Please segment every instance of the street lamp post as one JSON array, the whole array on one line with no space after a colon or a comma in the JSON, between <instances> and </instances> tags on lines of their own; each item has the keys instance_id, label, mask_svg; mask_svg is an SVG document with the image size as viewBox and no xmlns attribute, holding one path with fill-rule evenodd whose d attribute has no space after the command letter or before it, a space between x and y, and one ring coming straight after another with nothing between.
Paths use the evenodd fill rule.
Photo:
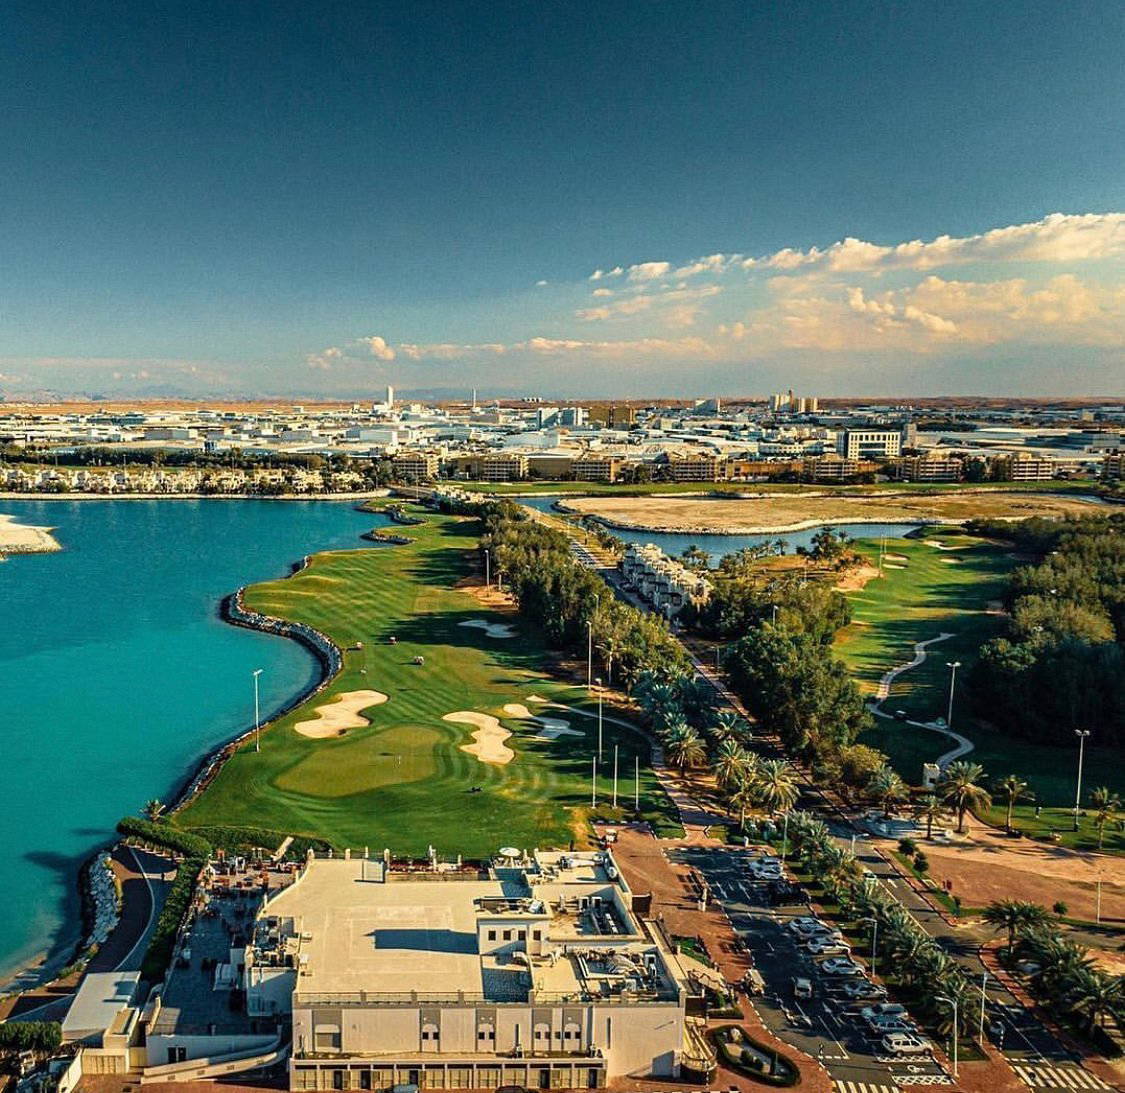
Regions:
<instances>
[{"instance_id":1,"label":"street lamp post","mask_svg":"<svg viewBox=\"0 0 1125 1093\"><path fill-rule=\"evenodd\" d=\"M1079 752L1077 774L1076 793L1074 811L1074 823L1073 828L1076 833L1079 829L1079 817L1081 794L1084 751L1084 746L1086 739L1090 734L1090 730L1074 730L1079 742Z\"/></svg>"},{"instance_id":2,"label":"street lamp post","mask_svg":"<svg viewBox=\"0 0 1125 1093\"><path fill-rule=\"evenodd\" d=\"M876 970L877 950L877 942L879 921L877 917L870 916L862 919L859 921L871 923L873 928L872 937L871 962L871 974L874 975Z\"/></svg>"},{"instance_id":3,"label":"street lamp post","mask_svg":"<svg viewBox=\"0 0 1125 1093\"><path fill-rule=\"evenodd\" d=\"M486 548L484 552L486 575L486 588L490 588L490 550Z\"/></svg>"},{"instance_id":4,"label":"street lamp post","mask_svg":"<svg viewBox=\"0 0 1125 1093\"><path fill-rule=\"evenodd\" d=\"M948 728L952 729L952 720L956 673L957 669L961 666L961 662L955 661L953 662L947 662L947 666L951 668L951 675L946 723Z\"/></svg>"},{"instance_id":5,"label":"street lamp post","mask_svg":"<svg viewBox=\"0 0 1125 1093\"><path fill-rule=\"evenodd\" d=\"M936 1000L950 1005L953 1013L952 1049L951 1053L953 1070L952 1075L955 1081L958 1077L959 1072L958 1063L958 1038L959 1034L958 1019L958 1003L956 999L946 996L935 996Z\"/></svg>"},{"instance_id":6,"label":"street lamp post","mask_svg":"<svg viewBox=\"0 0 1125 1093\"><path fill-rule=\"evenodd\" d=\"M981 983L981 1012L979 1026L978 1041L983 1048L984 1041L984 1033L986 1006L987 1002L986 987L989 976L988 971L983 971Z\"/></svg>"},{"instance_id":7,"label":"street lamp post","mask_svg":"<svg viewBox=\"0 0 1125 1093\"><path fill-rule=\"evenodd\" d=\"M612 805L615 810L617 808L618 790L618 773L619 745L615 743L614 752L613 787L612 794Z\"/></svg>"},{"instance_id":8,"label":"street lamp post","mask_svg":"<svg viewBox=\"0 0 1125 1093\"><path fill-rule=\"evenodd\" d=\"M598 743L597 756L599 761L601 760L603 751L603 695L601 687L602 683L601 677L597 677L594 681L598 688Z\"/></svg>"},{"instance_id":9,"label":"street lamp post","mask_svg":"<svg viewBox=\"0 0 1125 1093\"><path fill-rule=\"evenodd\" d=\"M259 742L260 728L259 699L259 677L263 670L259 669L253 671L254 705L255 751L260 753L260 740Z\"/></svg>"}]
</instances>

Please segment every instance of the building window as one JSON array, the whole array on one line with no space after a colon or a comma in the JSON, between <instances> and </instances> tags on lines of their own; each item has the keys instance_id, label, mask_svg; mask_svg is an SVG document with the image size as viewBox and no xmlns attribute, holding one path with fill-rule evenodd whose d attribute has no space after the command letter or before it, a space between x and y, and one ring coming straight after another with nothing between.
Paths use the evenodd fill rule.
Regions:
<instances>
[{"instance_id":1,"label":"building window","mask_svg":"<svg viewBox=\"0 0 1125 1093\"><path fill-rule=\"evenodd\" d=\"M487 940L492 941L497 941L497 931L494 929L489 929L487 932Z\"/></svg>"},{"instance_id":2,"label":"building window","mask_svg":"<svg viewBox=\"0 0 1125 1093\"><path fill-rule=\"evenodd\" d=\"M495 1028L491 1025L481 1025L478 1029L478 1042L489 1042L494 1043L496 1038Z\"/></svg>"},{"instance_id":3,"label":"building window","mask_svg":"<svg viewBox=\"0 0 1125 1093\"><path fill-rule=\"evenodd\" d=\"M314 1049L318 1051L325 1050L339 1050L341 1047L341 1034L339 1029L334 1030L316 1031L314 1035Z\"/></svg>"},{"instance_id":4,"label":"building window","mask_svg":"<svg viewBox=\"0 0 1125 1093\"><path fill-rule=\"evenodd\" d=\"M534 941L541 941L542 937L542 933L540 929L535 929L532 933L532 937Z\"/></svg>"},{"instance_id":5,"label":"building window","mask_svg":"<svg viewBox=\"0 0 1125 1093\"><path fill-rule=\"evenodd\" d=\"M521 929L517 934L517 939L522 942L526 940L526 931Z\"/></svg>"},{"instance_id":6,"label":"building window","mask_svg":"<svg viewBox=\"0 0 1125 1093\"><path fill-rule=\"evenodd\" d=\"M503 941L510 941L512 937L512 930L503 930Z\"/></svg>"}]
</instances>

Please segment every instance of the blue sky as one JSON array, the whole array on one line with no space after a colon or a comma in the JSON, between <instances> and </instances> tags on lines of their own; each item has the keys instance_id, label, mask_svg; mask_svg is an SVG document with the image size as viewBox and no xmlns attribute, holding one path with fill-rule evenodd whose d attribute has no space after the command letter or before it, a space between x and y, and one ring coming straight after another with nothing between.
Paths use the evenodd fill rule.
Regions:
<instances>
[{"instance_id":1,"label":"blue sky","mask_svg":"<svg viewBox=\"0 0 1125 1093\"><path fill-rule=\"evenodd\" d=\"M641 3L148 3L9 3L0 48L0 216L0 391L358 395L389 381L402 388L484 387L565 395L757 394L789 384L823 393L1125 393L1125 5L1118 3ZM832 246L848 238L891 249L882 254ZM963 243L893 251L902 244L948 237Z\"/></svg>"}]
</instances>

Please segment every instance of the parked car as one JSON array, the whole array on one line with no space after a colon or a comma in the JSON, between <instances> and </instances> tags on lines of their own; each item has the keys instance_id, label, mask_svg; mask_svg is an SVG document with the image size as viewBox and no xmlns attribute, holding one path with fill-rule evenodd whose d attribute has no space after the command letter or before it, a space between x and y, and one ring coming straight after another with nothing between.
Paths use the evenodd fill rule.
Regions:
<instances>
[{"instance_id":1,"label":"parked car","mask_svg":"<svg viewBox=\"0 0 1125 1093\"><path fill-rule=\"evenodd\" d=\"M829 975L847 977L864 975L863 967L848 957L838 956L831 957L819 964L820 970Z\"/></svg>"},{"instance_id":2,"label":"parked car","mask_svg":"<svg viewBox=\"0 0 1125 1093\"><path fill-rule=\"evenodd\" d=\"M919 1037L909 1032L893 1032L884 1036L880 1042L882 1049L889 1055L913 1055L926 1054L931 1051L931 1044Z\"/></svg>"},{"instance_id":3,"label":"parked car","mask_svg":"<svg viewBox=\"0 0 1125 1093\"><path fill-rule=\"evenodd\" d=\"M807 934L818 931L831 929L830 927L817 918L809 916L801 916L791 919L787 924L787 928L792 932L800 934Z\"/></svg>"},{"instance_id":4,"label":"parked car","mask_svg":"<svg viewBox=\"0 0 1125 1093\"><path fill-rule=\"evenodd\" d=\"M886 1017L905 1018L908 1012L904 1006L894 1003L882 1002L863 1007L859 1012L860 1016L866 1020L878 1017Z\"/></svg>"},{"instance_id":5,"label":"parked car","mask_svg":"<svg viewBox=\"0 0 1125 1093\"><path fill-rule=\"evenodd\" d=\"M840 938L829 935L811 937L805 944L805 948L813 955L840 955L845 956L851 953L850 946Z\"/></svg>"},{"instance_id":6,"label":"parked car","mask_svg":"<svg viewBox=\"0 0 1125 1093\"><path fill-rule=\"evenodd\" d=\"M877 1017L868 1019L866 1023L873 1033L880 1035L887 1035L895 1033L915 1033L916 1029L912 1022L895 1017Z\"/></svg>"},{"instance_id":7,"label":"parked car","mask_svg":"<svg viewBox=\"0 0 1125 1093\"><path fill-rule=\"evenodd\" d=\"M805 1000L812 999L814 994L812 981L808 978L802 977L795 977L793 980L793 987L794 997L799 1000Z\"/></svg>"},{"instance_id":8,"label":"parked car","mask_svg":"<svg viewBox=\"0 0 1125 1093\"><path fill-rule=\"evenodd\" d=\"M865 978L855 978L846 981L840 985L840 990L851 1002L862 1001L870 1001L884 999L887 994L886 988Z\"/></svg>"}]
</instances>

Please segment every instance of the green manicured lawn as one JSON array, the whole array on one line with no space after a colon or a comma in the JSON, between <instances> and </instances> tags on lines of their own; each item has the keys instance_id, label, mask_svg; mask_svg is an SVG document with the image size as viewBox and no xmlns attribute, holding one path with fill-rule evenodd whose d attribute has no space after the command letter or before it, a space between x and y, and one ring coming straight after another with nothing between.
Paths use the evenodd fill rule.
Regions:
<instances>
[{"instance_id":1,"label":"green manicured lawn","mask_svg":"<svg viewBox=\"0 0 1125 1093\"><path fill-rule=\"evenodd\" d=\"M346 652L343 670L326 691L263 732L260 754L250 744L238 750L208 789L175 819L184 826L253 825L282 833L322 837L336 846L423 856L431 844L443 855L489 856L502 846L563 846L585 837L590 803L591 756L596 744L596 719L540 707L531 694L589 710L584 690L564 684L546 675L546 654L537 634L513 617L489 611L455 585L470 573L479 527L475 521L427 514L425 525L402 529L415 543L316 555L308 568L295 576L254 586L245 593L248 608L306 622L330 635ZM605 764L599 770L599 806L605 806L614 746L620 746L620 797L632 803L634 756L641 758L641 810L658 828L675 831L671 805L647 767L648 745L631 730L604 725ZM367 689L388 693L390 701L366 709L371 724L328 739L310 739L292 728L338 694ZM514 735L505 742L516 754L508 765L484 763L460 748L472 742L473 726L443 722L443 714L469 710L497 716ZM547 716L562 718L583 735L542 739L535 724L505 715L505 703L522 703ZM459 624L473 620L509 624L517 631L508 639ZM416 654L425 657L424 667L413 664Z\"/></svg>"},{"instance_id":2,"label":"green manicured lawn","mask_svg":"<svg viewBox=\"0 0 1125 1093\"><path fill-rule=\"evenodd\" d=\"M838 637L837 650L851 668L864 691L872 694L885 671L913 659L915 643L948 631L952 636L930 647L925 662L895 679L885 710L905 710L910 717L923 720L946 716L950 673L947 662L960 660L962 673L969 671L981 644L1002 630L1003 617L988 610L989 604L1004 596L1007 576L1017 563L1002 546L936 529L925 538L956 549L942 550L921 539L887 539L883 574L850 595L854 621ZM871 564L878 564L879 542L866 540L858 545ZM966 714L960 686L954 704L954 727L958 727ZM904 731L896 726L893 735Z\"/></svg>"}]
</instances>

